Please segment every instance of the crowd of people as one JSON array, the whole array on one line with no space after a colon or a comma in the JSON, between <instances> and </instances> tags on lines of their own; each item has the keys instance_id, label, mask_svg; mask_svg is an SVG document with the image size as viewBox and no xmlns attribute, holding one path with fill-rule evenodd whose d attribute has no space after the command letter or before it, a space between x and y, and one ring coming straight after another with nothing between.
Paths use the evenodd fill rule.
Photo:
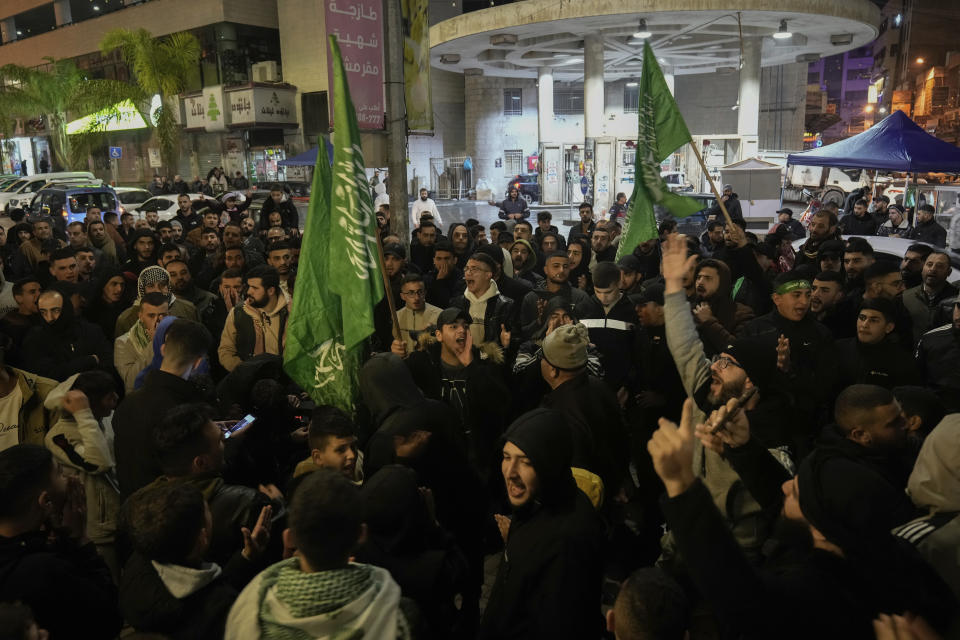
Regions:
<instances>
[{"instance_id":1,"label":"crowd of people","mask_svg":"<svg viewBox=\"0 0 960 640\"><path fill-rule=\"evenodd\" d=\"M378 208L384 275L397 306L395 327L387 295L374 309L375 331L367 342L355 412L316 403L283 373L282 360L301 247L296 216L277 187L258 221L234 198L220 209L180 194L175 218L120 216L91 207L83 223L21 222L0 238L3 273L0 305L0 637L5 638L316 638L617 638L951 638L960 632L960 417L960 303L949 254L922 242L910 245L901 262L886 262L863 237L843 238L836 208L825 206L800 225L788 210L764 239L717 215L700 238L679 235L672 219L660 223L660 235L618 255L621 215L596 221L591 204L580 205L578 221L561 233L547 210L532 214L514 193L488 229L474 219L442 227L434 204L422 195L409 239L391 232L389 203Z\"/></svg>"},{"instance_id":2,"label":"crowd of people","mask_svg":"<svg viewBox=\"0 0 960 640\"><path fill-rule=\"evenodd\" d=\"M236 171L234 176L230 176L222 167L215 167L209 170L205 178L196 175L191 182L186 181L178 174L172 177L155 175L147 188L153 195L194 193L212 197L220 195L232 189L238 191L244 191L250 188L250 182L240 171Z\"/></svg>"}]
</instances>

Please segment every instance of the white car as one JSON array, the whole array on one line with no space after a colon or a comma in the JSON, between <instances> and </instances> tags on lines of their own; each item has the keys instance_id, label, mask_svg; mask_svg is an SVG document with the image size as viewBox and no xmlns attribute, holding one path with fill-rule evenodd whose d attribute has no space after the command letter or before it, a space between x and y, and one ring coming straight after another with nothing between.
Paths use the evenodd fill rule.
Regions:
<instances>
[{"instance_id":1,"label":"white car","mask_svg":"<svg viewBox=\"0 0 960 640\"><path fill-rule=\"evenodd\" d=\"M153 196L130 212L139 217L143 217L143 212L150 208L154 208L158 211L159 220L170 220L175 217L179 209L177 201L179 194L162 194L164 195ZM219 206L215 198L197 193L188 193L187 195L192 201L205 200L209 201L215 206L217 211L220 211Z\"/></svg>"},{"instance_id":2,"label":"white car","mask_svg":"<svg viewBox=\"0 0 960 640\"><path fill-rule=\"evenodd\" d=\"M842 235L843 242L852 237L859 237L867 240L874 250L875 258L882 261L901 262L909 246L915 244L926 244L933 247L933 245L908 239L879 236L866 236ZM960 273L960 254L938 247L937 250L946 252L950 258L951 264L954 270L954 274ZM809 239L807 238L796 239L791 243L794 251L798 251L800 246Z\"/></svg>"},{"instance_id":3,"label":"white car","mask_svg":"<svg viewBox=\"0 0 960 640\"><path fill-rule=\"evenodd\" d=\"M129 210L132 213L139 207L153 196L150 192L145 189L133 187L116 187L114 190L118 196L119 204L119 210L117 213L121 215Z\"/></svg>"}]
</instances>

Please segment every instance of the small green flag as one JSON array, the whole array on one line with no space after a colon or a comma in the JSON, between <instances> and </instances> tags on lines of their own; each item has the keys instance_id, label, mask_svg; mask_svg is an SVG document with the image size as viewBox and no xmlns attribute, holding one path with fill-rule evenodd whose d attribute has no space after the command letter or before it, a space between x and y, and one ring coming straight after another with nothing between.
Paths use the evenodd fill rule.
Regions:
<instances>
[{"instance_id":1,"label":"small green flag","mask_svg":"<svg viewBox=\"0 0 960 640\"><path fill-rule=\"evenodd\" d=\"M348 349L364 341L374 330L373 310L384 294L377 249L377 224L365 168L355 110L350 95L346 74L336 36L330 34L329 39L334 62L334 163L331 196L332 220L329 238L330 246L330 268L326 273L329 289L340 295L343 318L344 344Z\"/></svg>"},{"instance_id":2,"label":"small green flag","mask_svg":"<svg viewBox=\"0 0 960 640\"><path fill-rule=\"evenodd\" d=\"M635 179L630 208L626 216L617 258L633 252L637 245L658 236L657 226L653 205L657 204L665 208L675 217L684 217L703 209L702 205L696 200L673 193L660 176L660 163L681 146L691 142L691 137L649 44L645 42L642 72L639 87L639 105L638 114L639 128L635 162Z\"/></svg>"},{"instance_id":3,"label":"small green flag","mask_svg":"<svg viewBox=\"0 0 960 640\"><path fill-rule=\"evenodd\" d=\"M358 378L365 338L373 332L373 307L382 297L383 291L376 246L376 224L365 173L355 112L351 102L342 60L335 38L330 36L334 59L335 131L334 171L329 165L325 142L320 139L291 312L287 327L283 366L288 375L307 392L317 404L332 404L352 414L358 387Z\"/></svg>"}]
</instances>

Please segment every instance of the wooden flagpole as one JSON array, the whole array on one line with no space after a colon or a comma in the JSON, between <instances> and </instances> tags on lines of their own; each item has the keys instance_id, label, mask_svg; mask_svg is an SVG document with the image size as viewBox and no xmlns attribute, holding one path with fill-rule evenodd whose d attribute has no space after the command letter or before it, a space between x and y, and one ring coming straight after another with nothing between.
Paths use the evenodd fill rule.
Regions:
<instances>
[{"instance_id":1,"label":"wooden flagpole","mask_svg":"<svg viewBox=\"0 0 960 640\"><path fill-rule=\"evenodd\" d=\"M695 155L705 176L710 184L712 192L714 195L718 203L725 218L727 224L734 224L726 208L721 196L716 187L713 181L702 157L695 143L691 140L689 144Z\"/></svg>"},{"instance_id":2,"label":"wooden flagpole","mask_svg":"<svg viewBox=\"0 0 960 640\"><path fill-rule=\"evenodd\" d=\"M379 227L376 231L376 237L380 267L382 277L386 296L391 316L393 334L395 339L399 341L402 339L395 304L393 297L391 284L385 269L385 261Z\"/></svg>"}]
</instances>

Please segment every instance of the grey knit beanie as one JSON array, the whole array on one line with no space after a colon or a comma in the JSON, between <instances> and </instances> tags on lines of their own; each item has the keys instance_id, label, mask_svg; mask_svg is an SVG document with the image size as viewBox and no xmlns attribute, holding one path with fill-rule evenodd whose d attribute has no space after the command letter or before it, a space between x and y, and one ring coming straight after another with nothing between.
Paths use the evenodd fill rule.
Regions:
<instances>
[{"instance_id":1,"label":"grey knit beanie","mask_svg":"<svg viewBox=\"0 0 960 640\"><path fill-rule=\"evenodd\" d=\"M542 346L544 357L552 366L562 369L574 370L583 367L587 361L587 348L589 341L588 331L582 324L576 323L571 325L563 325L555 329L544 341Z\"/></svg>"}]
</instances>

